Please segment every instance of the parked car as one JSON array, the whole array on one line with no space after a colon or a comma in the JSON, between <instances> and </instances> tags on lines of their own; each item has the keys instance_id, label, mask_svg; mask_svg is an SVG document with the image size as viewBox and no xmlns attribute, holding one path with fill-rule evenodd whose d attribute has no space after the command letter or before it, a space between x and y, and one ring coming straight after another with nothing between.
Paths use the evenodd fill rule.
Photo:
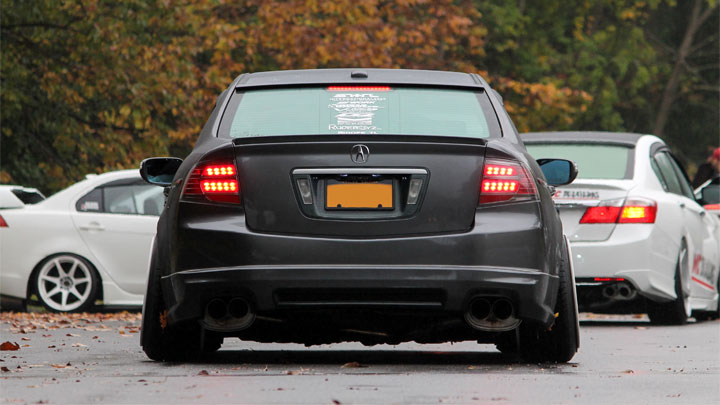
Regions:
<instances>
[{"instance_id":1,"label":"parked car","mask_svg":"<svg viewBox=\"0 0 720 405\"><path fill-rule=\"evenodd\" d=\"M705 182L696 188L694 192L695 197L698 202L703 205L706 210L720 217L720 176L718 176Z\"/></svg>"},{"instance_id":2,"label":"parked car","mask_svg":"<svg viewBox=\"0 0 720 405\"><path fill-rule=\"evenodd\" d=\"M186 159L154 158L142 162L141 173L150 183L168 187L168 203L160 217L143 312L141 344L151 360L174 360L218 349L226 336L263 342L299 342L307 345L356 340L365 344L470 340L496 343L501 351L518 352L528 359L569 361L579 345L576 303L568 249L542 168L526 153L498 96L479 75L435 71L330 69L243 74L220 97L193 151ZM553 184L569 184L576 172L571 161L547 159L540 163L554 172Z\"/></svg>"},{"instance_id":3,"label":"parked car","mask_svg":"<svg viewBox=\"0 0 720 405\"><path fill-rule=\"evenodd\" d=\"M77 312L92 309L96 304L124 307L141 305L146 284L151 245L155 232L158 216L164 201L162 189L148 185L140 177L137 170L125 170L96 175L88 175L86 179L67 188L36 204L12 209L0 209L0 293L5 306L14 304L27 305L33 296L50 311Z\"/></svg>"},{"instance_id":4,"label":"parked car","mask_svg":"<svg viewBox=\"0 0 720 405\"><path fill-rule=\"evenodd\" d=\"M578 179L571 185L557 188L554 198L572 247L580 310L604 313L646 312L653 323L684 324L691 315L701 318L718 317L718 269L720 265L720 230L717 218L710 214L696 201L684 170L665 143L656 136L622 133L584 132L523 133L522 138L529 152L535 156L551 155L576 160L579 171Z\"/></svg>"},{"instance_id":5,"label":"parked car","mask_svg":"<svg viewBox=\"0 0 720 405\"><path fill-rule=\"evenodd\" d=\"M0 185L0 208L17 208L22 207L27 204L34 204L45 199L45 196L38 190L34 188L23 187L16 185Z\"/></svg>"}]
</instances>

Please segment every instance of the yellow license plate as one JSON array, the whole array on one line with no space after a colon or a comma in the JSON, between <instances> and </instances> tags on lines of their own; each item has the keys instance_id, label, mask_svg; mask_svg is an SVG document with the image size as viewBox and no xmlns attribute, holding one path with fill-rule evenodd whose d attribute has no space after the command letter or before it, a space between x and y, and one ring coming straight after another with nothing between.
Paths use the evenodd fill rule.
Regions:
<instances>
[{"instance_id":1,"label":"yellow license plate","mask_svg":"<svg viewBox=\"0 0 720 405\"><path fill-rule=\"evenodd\" d=\"M339 184L328 184L326 190L326 208L331 209L393 209L393 195L392 184L376 183L341 183Z\"/></svg>"}]
</instances>

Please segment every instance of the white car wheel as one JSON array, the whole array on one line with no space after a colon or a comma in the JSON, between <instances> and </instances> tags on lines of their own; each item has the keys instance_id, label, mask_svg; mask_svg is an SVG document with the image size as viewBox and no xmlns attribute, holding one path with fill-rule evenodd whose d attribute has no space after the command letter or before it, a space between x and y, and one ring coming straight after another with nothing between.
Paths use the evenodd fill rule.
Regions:
<instances>
[{"instance_id":1,"label":"white car wheel","mask_svg":"<svg viewBox=\"0 0 720 405\"><path fill-rule=\"evenodd\" d=\"M94 303L98 281L91 264L84 259L74 255L64 254L51 257L44 262L37 273L35 287L42 304L49 309L60 312L68 312L87 309Z\"/></svg>"},{"instance_id":2,"label":"white car wheel","mask_svg":"<svg viewBox=\"0 0 720 405\"><path fill-rule=\"evenodd\" d=\"M648 315L652 323L661 324L681 325L686 323L691 314L689 284L690 276L687 245L683 242L676 267L675 280L675 290L677 298L669 302L661 303L650 303L648 310Z\"/></svg>"}]
</instances>

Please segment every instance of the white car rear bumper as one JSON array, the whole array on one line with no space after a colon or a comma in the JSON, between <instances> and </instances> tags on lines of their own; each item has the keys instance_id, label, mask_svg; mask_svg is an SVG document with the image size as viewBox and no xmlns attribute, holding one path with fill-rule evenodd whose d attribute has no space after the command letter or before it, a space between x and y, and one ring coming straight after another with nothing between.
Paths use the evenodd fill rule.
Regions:
<instances>
[{"instance_id":1,"label":"white car rear bumper","mask_svg":"<svg viewBox=\"0 0 720 405\"><path fill-rule=\"evenodd\" d=\"M622 224L617 226L611 236L605 241L593 242L571 242L576 279L585 280L601 277L624 278L631 283L641 295L656 301L665 301L677 298L674 288L674 277L677 258L680 246L669 238L659 232L656 227L648 224Z\"/></svg>"}]
</instances>

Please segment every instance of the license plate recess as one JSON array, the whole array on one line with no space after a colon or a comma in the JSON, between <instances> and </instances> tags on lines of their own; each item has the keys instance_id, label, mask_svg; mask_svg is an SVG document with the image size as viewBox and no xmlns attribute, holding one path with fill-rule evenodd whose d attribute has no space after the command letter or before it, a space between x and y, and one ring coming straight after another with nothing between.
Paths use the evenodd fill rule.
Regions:
<instances>
[{"instance_id":1,"label":"license plate recess","mask_svg":"<svg viewBox=\"0 0 720 405\"><path fill-rule=\"evenodd\" d=\"M394 207L393 194L393 182L390 178L386 180L373 182L345 182L334 180L328 180L326 184L325 197L325 208L328 210L392 210Z\"/></svg>"}]
</instances>

